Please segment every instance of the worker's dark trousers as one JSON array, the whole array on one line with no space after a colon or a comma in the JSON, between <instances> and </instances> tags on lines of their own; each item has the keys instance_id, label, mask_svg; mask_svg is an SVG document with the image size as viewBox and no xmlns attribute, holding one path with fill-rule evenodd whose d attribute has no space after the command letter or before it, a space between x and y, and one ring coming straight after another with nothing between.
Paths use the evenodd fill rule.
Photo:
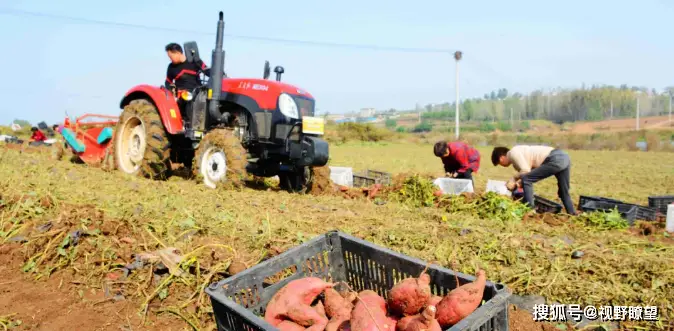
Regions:
<instances>
[{"instance_id":1,"label":"worker's dark trousers","mask_svg":"<svg viewBox=\"0 0 674 331\"><path fill-rule=\"evenodd\" d=\"M568 214L575 214L575 209L569 193L570 185L570 167L571 165L569 155L558 149L554 149L539 167L534 169L528 173L521 176L525 202L531 207L534 208L534 199L533 184L537 182L553 175L556 177L558 185L558 195Z\"/></svg>"}]
</instances>

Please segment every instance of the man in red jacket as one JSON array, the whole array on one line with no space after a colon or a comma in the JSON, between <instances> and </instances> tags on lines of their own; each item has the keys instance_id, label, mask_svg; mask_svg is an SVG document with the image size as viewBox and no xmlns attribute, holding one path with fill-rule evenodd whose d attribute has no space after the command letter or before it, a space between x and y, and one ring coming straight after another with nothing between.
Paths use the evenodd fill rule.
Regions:
<instances>
[{"instance_id":1,"label":"man in red jacket","mask_svg":"<svg viewBox=\"0 0 674 331\"><path fill-rule=\"evenodd\" d=\"M445 173L448 177L466 179L470 179L474 186L473 174L478 172L480 165L480 153L474 148L465 143L459 141L455 142L439 141L434 146L434 152L435 156L440 157L444 166Z\"/></svg>"},{"instance_id":2,"label":"man in red jacket","mask_svg":"<svg viewBox=\"0 0 674 331\"><path fill-rule=\"evenodd\" d=\"M31 141L39 142L43 142L48 138L36 127L32 127L31 130L32 132Z\"/></svg>"}]
</instances>

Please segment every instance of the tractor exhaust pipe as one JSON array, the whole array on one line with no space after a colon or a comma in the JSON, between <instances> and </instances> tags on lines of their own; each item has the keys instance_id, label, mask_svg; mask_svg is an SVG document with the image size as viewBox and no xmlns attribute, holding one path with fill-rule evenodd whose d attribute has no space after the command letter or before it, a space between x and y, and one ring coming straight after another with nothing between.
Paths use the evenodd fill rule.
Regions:
<instances>
[{"instance_id":1,"label":"tractor exhaust pipe","mask_svg":"<svg viewBox=\"0 0 674 331\"><path fill-rule=\"evenodd\" d=\"M224 58L223 41L224 27L223 12L219 11L219 19L217 27L216 44L212 54L212 62L211 75L209 81L210 83L208 111L212 118L219 122L227 121L227 116L223 116L219 110L219 104L222 88L222 83L224 68Z\"/></svg>"}]
</instances>

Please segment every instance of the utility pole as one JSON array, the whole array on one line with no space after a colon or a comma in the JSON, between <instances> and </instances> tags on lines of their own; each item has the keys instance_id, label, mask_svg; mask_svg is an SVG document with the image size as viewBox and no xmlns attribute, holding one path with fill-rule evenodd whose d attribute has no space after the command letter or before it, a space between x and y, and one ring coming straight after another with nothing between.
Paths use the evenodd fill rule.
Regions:
<instances>
[{"instance_id":1,"label":"utility pole","mask_svg":"<svg viewBox=\"0 0 674 331\"><path fill-rule=\"evenodd\" d=\"M612 120L613 114L613 102L611 99L610 104L610 117Z\"/></svg>"},{"instance_id":2,"label":"utility pole","mask_svg":"<svg viewBox=\"0 0 674 331\"><path fill-rule=\"evenodd\" d=\"M460 101L459 96L459 68L458 64L462 57L462 52L457 50L454 54L455 62L455 90L456 94L455 117L455 136L457 141L460 135L459 128L459 105Z\"/></svg>"},{"instance_id":3,"label":"utility pole","mask_svg":"<svg viewBox=\"0 0 674 331\"><path fill-rule=\"evenodd\" d=\"M420 103L416 103L415 109L417 113L418 117L418 122L420 125L421 121L421 108L419 104Z\"/></svg>"},{"instance_id":4,"label":"utility pole","mask_svg":"<svg viewBox=\"0 0 674 331\"><path fill-rule=\"evenodd\" d=\"M521 116L522 110L520 110L522 109L518 110L518 122L521 123Z\"/></svg>"},{"instance_id":5,"label":"utility pole","mask_svg":"<svg viewBox=\"0 0 674 331\"><path fill-rule=\"evenodd\" d=\"M510 118L511 130L514 129L514 122L513 113L513 109L511 106L510 111Z\"/></svg>"},{"instance_id":6,"label":"utility pole","mask_svg":"<svg viewBox=\"0 0 674 331\"><path fill-rule=\"evenodd\" d=\"M639 97L637 94L637 131L639 131Z\"/></svg>"},{"instance_id":7,"label":"utility pole","mask_svg":"<svg viewBox=\"0 0 674 331\"><path fill-rule=\"evenodd\" d=\"M672 123L672 92L669 92L669 123Z\"/></svg>"}]
</instances>

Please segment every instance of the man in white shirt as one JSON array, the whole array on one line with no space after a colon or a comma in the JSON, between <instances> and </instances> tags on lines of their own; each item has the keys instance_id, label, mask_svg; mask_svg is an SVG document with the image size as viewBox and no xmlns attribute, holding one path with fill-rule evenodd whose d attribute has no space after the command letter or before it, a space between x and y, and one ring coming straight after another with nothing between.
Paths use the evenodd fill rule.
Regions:
<instances>
[{"instance_id":1,"label":"man in white shirt","mask_svg":"<svg viewBox=\"0 0 674 331\"><path fill-rule=\"evenodd\" d=\"M569 193L570 185L570 167L571 165L569 155L558 149L547 146L518 145L509 150L507 147L495 147L492 153L492 162L494 166L499 165L506 167L512 166L519 172L510 180L516 182L521 181L521 186L524 192L524 200L529 206L534 207L534 199L533 184L537 182L553 175L557 178L558 188L558 195L562 202L567 212L572 215L576 214L574 206Z\"/></svg>"}]
</instances>

